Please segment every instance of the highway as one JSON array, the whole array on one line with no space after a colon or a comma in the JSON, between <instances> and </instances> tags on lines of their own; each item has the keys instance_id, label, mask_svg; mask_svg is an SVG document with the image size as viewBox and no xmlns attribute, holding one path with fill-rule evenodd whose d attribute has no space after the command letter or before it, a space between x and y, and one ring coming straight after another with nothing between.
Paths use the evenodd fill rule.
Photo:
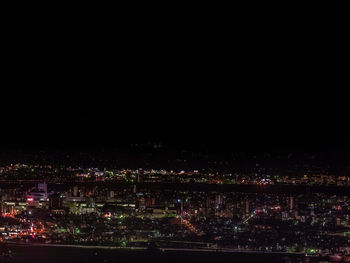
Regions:
<instances>
[{"instance_id":1,"label":"highway","mask_svg":"<svg viewBox=\"0 0 350 263\"><path fill-rule=\"evenodd\" d=\"M305 255L304 253L298 252L276 252L266 251L244 250L239 249L219 248L184 248L158 247L154 250L160 251L158 252L176 251L199 252L207 252L230 253L245 253L268 254L291 255ZM23 246L30 247L34 246L43 247L60 247L73 248L96 249L119 250L148 250L148 247L126 247L104 246L95 246L77 245L55 244L32 243L28 244L4 241L2 244L12 246ZM149 249L152 250L154 249Z\"/></svg>"}]
</instances>

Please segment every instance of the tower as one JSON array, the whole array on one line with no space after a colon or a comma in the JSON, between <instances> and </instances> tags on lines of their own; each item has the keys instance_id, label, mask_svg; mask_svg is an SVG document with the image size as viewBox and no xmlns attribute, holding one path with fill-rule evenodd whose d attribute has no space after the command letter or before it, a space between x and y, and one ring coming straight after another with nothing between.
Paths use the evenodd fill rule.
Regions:
<instances>
[{"instance_id":1,"label":"tower","mask_svg":"<svg viewBox=\"0 0 350 263\"><path fill-rule=\"evenodd\" d=\"M249 213L249 201L250 200L246 199L245 204L245 214L248 215Z\"/></svg>"},{"instance_id":2,"label":"tower","mask_svg":"<svg viewBox=\"0 0 350 263\"><path fill-rule=\"evenodd\" d=\"M294 208L294 198L292 195L290 198L290 210L293 210Z\"/></svg>"}]
</instances>

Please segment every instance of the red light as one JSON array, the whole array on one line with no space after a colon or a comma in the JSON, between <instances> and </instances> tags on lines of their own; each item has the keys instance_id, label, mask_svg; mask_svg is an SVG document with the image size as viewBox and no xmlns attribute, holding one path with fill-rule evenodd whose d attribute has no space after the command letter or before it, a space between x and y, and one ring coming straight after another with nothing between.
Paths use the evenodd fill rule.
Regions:
<instances>
[{"instance_id":1,"label":"red light","mask_svg":"<svg viewBox=\"0 0 350 263\"><path fill-rule=\"evenodd\" d=\"M28 202L32 202L34 200L33 197L28 197L27 200Z\"/></svg>"},{"instance_id":2,"label":"red light","mask_svg":"<svg viewBox=\"0 0 350 263\"><path fill-rule=\"evenodd\" d=\"M105 218L110 218L111 217L111 213L110 212L105 214L104 215Z\"/></svg>"}]
</instances>

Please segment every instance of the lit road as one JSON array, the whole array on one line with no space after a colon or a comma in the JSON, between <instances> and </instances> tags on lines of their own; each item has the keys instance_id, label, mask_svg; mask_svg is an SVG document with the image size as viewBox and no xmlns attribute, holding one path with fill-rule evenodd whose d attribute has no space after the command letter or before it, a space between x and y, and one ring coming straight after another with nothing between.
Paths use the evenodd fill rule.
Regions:
<instances>
[{"instance_id":1,"label":"lit road","mask_svg":"<svg viewBox=\"0 0 350 263\"><path fill-rule=\"evenodd\" d=\"M297 255L305 255L305 253L297 252L278 252L262 251L248 250L244 250L224 248L168 248L170 247L162 248L156 248L161 252L174 251L178 251L201 252L210 252L233 253L245 253L268 254L276 254ZM77 245L73 245L51 244L42 244L38 243L28 244L21 244L13 242L6 242L8 241L2 243L14 246L26 246L31 247L29 246L56 247L78 248L93 249L97 249L128 250L147 250L147 247L127 247L121 248L123 247L107 246L95 246Z\"/></svg>"}]
</instances>

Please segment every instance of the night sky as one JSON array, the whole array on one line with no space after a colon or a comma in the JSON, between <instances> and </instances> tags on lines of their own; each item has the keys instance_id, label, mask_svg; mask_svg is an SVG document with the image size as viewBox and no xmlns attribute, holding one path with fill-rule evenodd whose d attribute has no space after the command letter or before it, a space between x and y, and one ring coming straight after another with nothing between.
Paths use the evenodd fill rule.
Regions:
<instances>
[{"instance_id":1,"label":"night sky","mask_svg":"<svg viewBox=\"0 0 350 263\"><path fill-rule=\"evenodd\" d=\"M3 149L31 148L36 149L44 146L49 149L90 147L94 149L137 141L162 141L174 144L219 145L247 148L262 147L267 150L280 149L288 145L302 150L309 147L332 149L348 148L349 140L347 97L343 90L346 71L342 65L340 48L332 49L328 42L311 38L306 34L279 31L279 36L272 32L256 35L249 31L242 32L234 45L218 31L216 37L203 39L196 35L178 33L174 35L168 34L164 38L152 33L141 39L127 38L117 47L102 37L97 40L82 41L74 38L71 42L55 41L48 37L46 44L36 45L37 37L28 34L28 46L12 38L4 72L6 87L1 96L1 131L0 144Z\"/></svg>"},{"instance_id":2,"label":"night sky","mask_svg":"<svg viewBox=\"0 0 350 263\"><path fill-rule=\"evenodd\" d=\"M275 98L265 99L260 93L239 95L234 93L224 93L221 89L213 88L204 92L206 96L198 89L194 94L184 89L168 90L168 92L144 90L119 93L100 93L97 87L94 94L74 93L63 91L51 98L44 96L18 101L19 105L9 104L13 109L3 108L1 145L6 148L35 148L44 146L49 149L58 147L78 149L82 146L98 150L101 147L108 147L125 143L144 142L151 141L185 145L190 147L194 145L222 145L226 148L230 145L251 149L262 147L267 150L281 149L286 146L291 146L301 150L310 147L317 149L335 149L346 148L349 144L346 113L342 107L327 106L326 102L320 102L318 109L313 102L304 101L301 95L285 98ZM245 93L256 93L249 90Z\"/></svg>"}]
</instances>

